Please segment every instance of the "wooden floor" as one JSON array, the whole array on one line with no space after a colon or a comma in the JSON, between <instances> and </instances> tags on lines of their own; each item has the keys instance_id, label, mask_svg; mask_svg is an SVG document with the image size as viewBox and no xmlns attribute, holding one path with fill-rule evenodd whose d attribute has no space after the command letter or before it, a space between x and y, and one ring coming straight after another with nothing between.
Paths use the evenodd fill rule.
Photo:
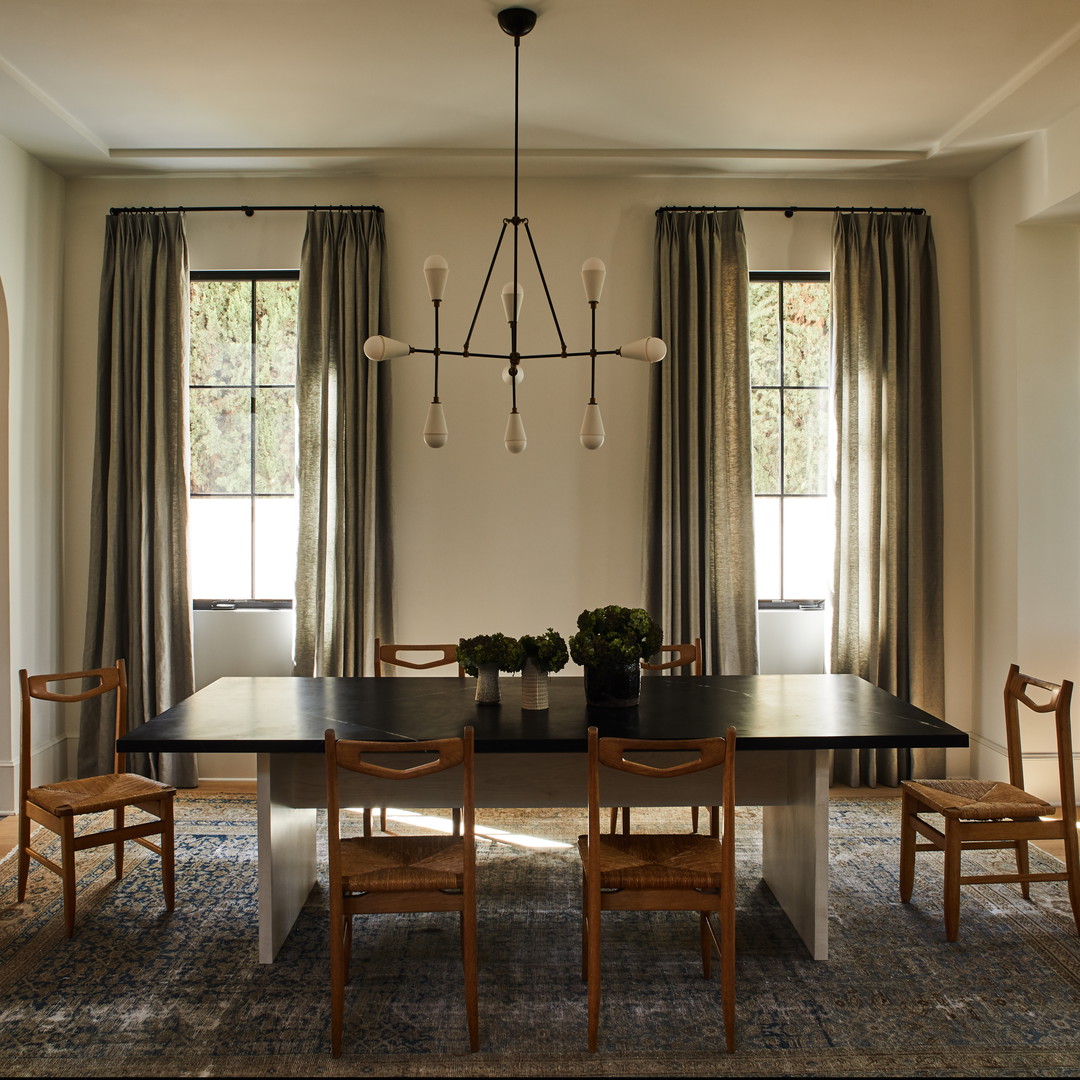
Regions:
<instances>
[{"instance_id":1,"label":"wooden floor","mask_svg":"<svg viewBox=\"0 0 1080 1080\"><path fill-rule=\"evenodd\" d=\"M899 798L899 789L882 787L874 788L853 788L837 785L830 788L830 798L837 799ZM255 793L256 785L253 781L207 781L201 782L198 790L207 793ZM0 819L0 858L17 846L17 815L9 815ZM1035 845L1064 860L1064 844L1060 841L1045 841Z\"/></svg>"}]
</instances>

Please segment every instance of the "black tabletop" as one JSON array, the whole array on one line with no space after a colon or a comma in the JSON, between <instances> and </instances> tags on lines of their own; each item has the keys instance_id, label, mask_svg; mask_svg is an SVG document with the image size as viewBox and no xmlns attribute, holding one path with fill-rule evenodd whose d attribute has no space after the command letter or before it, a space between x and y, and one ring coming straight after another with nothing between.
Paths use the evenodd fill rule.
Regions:
<instances>
[{"instance_id":1,"label":"black tabletop","mask_svg":"<svg viewBox=\"0 0 1080 1080\"><path fill-rule=\"evenodd\" d=\"M333 727L341 738L420 740L458 735L466 724L474 726L477 752L585 752L588 726L596 726L601 734L637 738L690 738L723 735L729 724L735 726L741 750L760 749L968 746L967 734L853 675L776 675L643 678L640 705L626 710L587 707L581 678L553 677L550 681L550 709L539 712L521 709L520 679L503 675L501 705L477 705L474 679L413 677L353 678L230 677L218 680L120 739L124 751L167 752L171 751L305 753L322 752L324 730Z\"/></svg>"}]
</instances>

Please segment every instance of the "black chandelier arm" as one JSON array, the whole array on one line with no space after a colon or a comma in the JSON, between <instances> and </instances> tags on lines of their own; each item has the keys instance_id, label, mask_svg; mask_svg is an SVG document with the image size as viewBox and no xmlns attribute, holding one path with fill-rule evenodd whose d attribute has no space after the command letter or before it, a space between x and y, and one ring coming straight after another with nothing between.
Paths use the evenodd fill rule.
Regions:
<instances>
[{"instance_id":1,"label":"black chandelier arm","mask_svg":"<svg viewBox=\"0 0 1080 1080\"><path fill-rule=\"evenodd\" d=\"M464 351L461 355L469 356L469 346L495 265L507 228L512 219L504 219L477 303L464 345Z\"/></svg>"},{"instance_id":2,"label":"black chandelier arm","mask_svg":"<svg viewBox=\"0 0 1080 1080\"><path fill-rule=\"evenodd\" d=\"M559 339L562 351L561 355L566 355L566 343L561 328L534 240L527 217L523 222L539 277L542 284L556 332Z\"/></svg>"}]
</instances>

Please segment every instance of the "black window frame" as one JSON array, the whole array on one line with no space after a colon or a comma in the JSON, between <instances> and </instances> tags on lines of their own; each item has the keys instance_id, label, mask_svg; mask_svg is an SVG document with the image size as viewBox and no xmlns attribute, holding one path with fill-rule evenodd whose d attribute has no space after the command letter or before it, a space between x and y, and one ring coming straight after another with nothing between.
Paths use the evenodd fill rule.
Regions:
<instances>
[{"instance_id":1,"label":"black window frame","mask_svg":"<svg viewBox=\"0 0 1080 1080\"><path fill-rule=\"evenodd\" d=\"M831 273L827 271L750 271L749 282L774 282L779 284L778 307L779 322L778 339L780 354L780 384L773 386L751 383L751 391L758 389L776 389L782 394L787 385L784 381L783 330L783 286L788 283L831 282ZM828 494L785 493L784 446L784 431L783 408L780 412L780 491L774 495L754 493L754 498L776 498L780 500L780 580L783 587L784 575L784 498L828 498ZM788 599L765 599L759 597L757 601L758 610L824 610L825 598ZM825 386L800 386L799 389L832 389L832 382Z\"/></svg>"},{"instance_id":2,"label":"black window frame","mask_svg":"<svg viewBox=\"0 0 1080 1080\"><path fill-rule=\"evenodd\" d=\"M189 270L189 281L239 281L252 283L251 306L252 312L250 345L252 352L251 379L249 386L251 394L250 419L251 428L250 447L251 490L250 495L252 520L251 541L251 568L254 575L255 556L254 552L255 540L254 517L256 499L295 497L295 491L290 497L271 493L257 494L255 480L255 391L264 388L281 388L291 384L262 384L255 381L254 351L256 347L256 284L260 281L299 281L299 268L273 270ZM292 610L293 598L246 598L200 597L192 599L192 610L232 611L237 610ZM213 493L192 494L189 481L188 499L236 498L236 496ZM211 384L195 384L188 380L188 390L218 388ZM232 384L235 389L243 384Z\"/></svg>"}]
</instances>

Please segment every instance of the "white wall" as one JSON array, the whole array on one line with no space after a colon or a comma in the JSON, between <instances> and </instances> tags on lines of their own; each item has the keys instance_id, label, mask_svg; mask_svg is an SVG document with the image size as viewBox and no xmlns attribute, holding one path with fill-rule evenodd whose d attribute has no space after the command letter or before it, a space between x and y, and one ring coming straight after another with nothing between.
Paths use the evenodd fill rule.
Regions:
<instances>
[{"instance_id":1,"label":"white wall","mask_svg":"<svg viewBox=\"0 0 1080 1080\"><path fill-rule=\"evenodd\" d=\"M974 229L975 329L978 351L975 409L977 497L976 612L972 767L977 775L1005 775L1002 691L1009 663L1017 662L1025 672L1053 681L1080 676L1080 566L1076 557L1080 530L1080 225L1080 165L1075 142L1080 123L1079 112L1069 115L976 178L971 185ZM1028 788L1049 798L1058 790L1050 731L1031 742L1025 768Z\"/></svg>"},{"instance_id":2,"label":"white wall","mask_svg":"<svg viewBox=\"0 0 1080 1080\"><path fill-rule=\"evenodd\" d=\"M15 758L18 752L18 668L41 672L61 670L61 614L60 325L61 321L60 264L63 183L60 178L0 136L0 446L0 696L8 721L0 724L0 812L11 812L15 806ZM33 777L53 779L65 768L65 719L44 709L34 744Z\"/></svg>"},{"instance_id":3,"label":"white wall","mask_svg":"<svg viewBox=\"0 0 1080 1080\"><path fill-rule=\"evenodd\" d=\"M530 440L526 453L511 457L501 445L510 399L494 361L446 359L440 382L451 434L446 448L428 450L420 435L430 393L430 359L415 356L394 362L392 460L396 633L401 640L444 640L498 630L517 635L553 626L567 634L581 609L609 603L640 604L648 367L610 357L599 362L598 391L609 439L598 452L583 451L576 436L589 389L587 363L573 359L529 362L519 402ZM947 720L967 727L972 624L971 530L972 526L971 375L968 206L964 182L601 179L523 180L520 210L528 216L570 350L587 347L589 323L578 272L583 259L596 254L609 265L598 321L599 347L611 347L651 332L654 210L666 204L919 205L933 214L942 286L945 414L946 550ZM81 658L87 553L87 485L92 447L92 420L82 407L94 392L94 335L104 216L113 205L302 204L378 203L386 210L392 334L425 348L431 345L431 314L420 268L426 255L439 252L449 260L452 272L442 312L442 345L460 348L503 217L512 211L510 184L506 179L350 179L70 181L66 223L65 516L65 648L69 658ZM192 269L296 267L304 225L302 213L191 214L187 224ZM747 214L746 227L752 269L827 270L830 262L831 214ZM545 351L552 343L540 289L525 276L524 351ZM472 344L477 351L504 351L505 334L494 295ZM495 274L496 293L508 273Z\"/></svg>"}]
</instances>

